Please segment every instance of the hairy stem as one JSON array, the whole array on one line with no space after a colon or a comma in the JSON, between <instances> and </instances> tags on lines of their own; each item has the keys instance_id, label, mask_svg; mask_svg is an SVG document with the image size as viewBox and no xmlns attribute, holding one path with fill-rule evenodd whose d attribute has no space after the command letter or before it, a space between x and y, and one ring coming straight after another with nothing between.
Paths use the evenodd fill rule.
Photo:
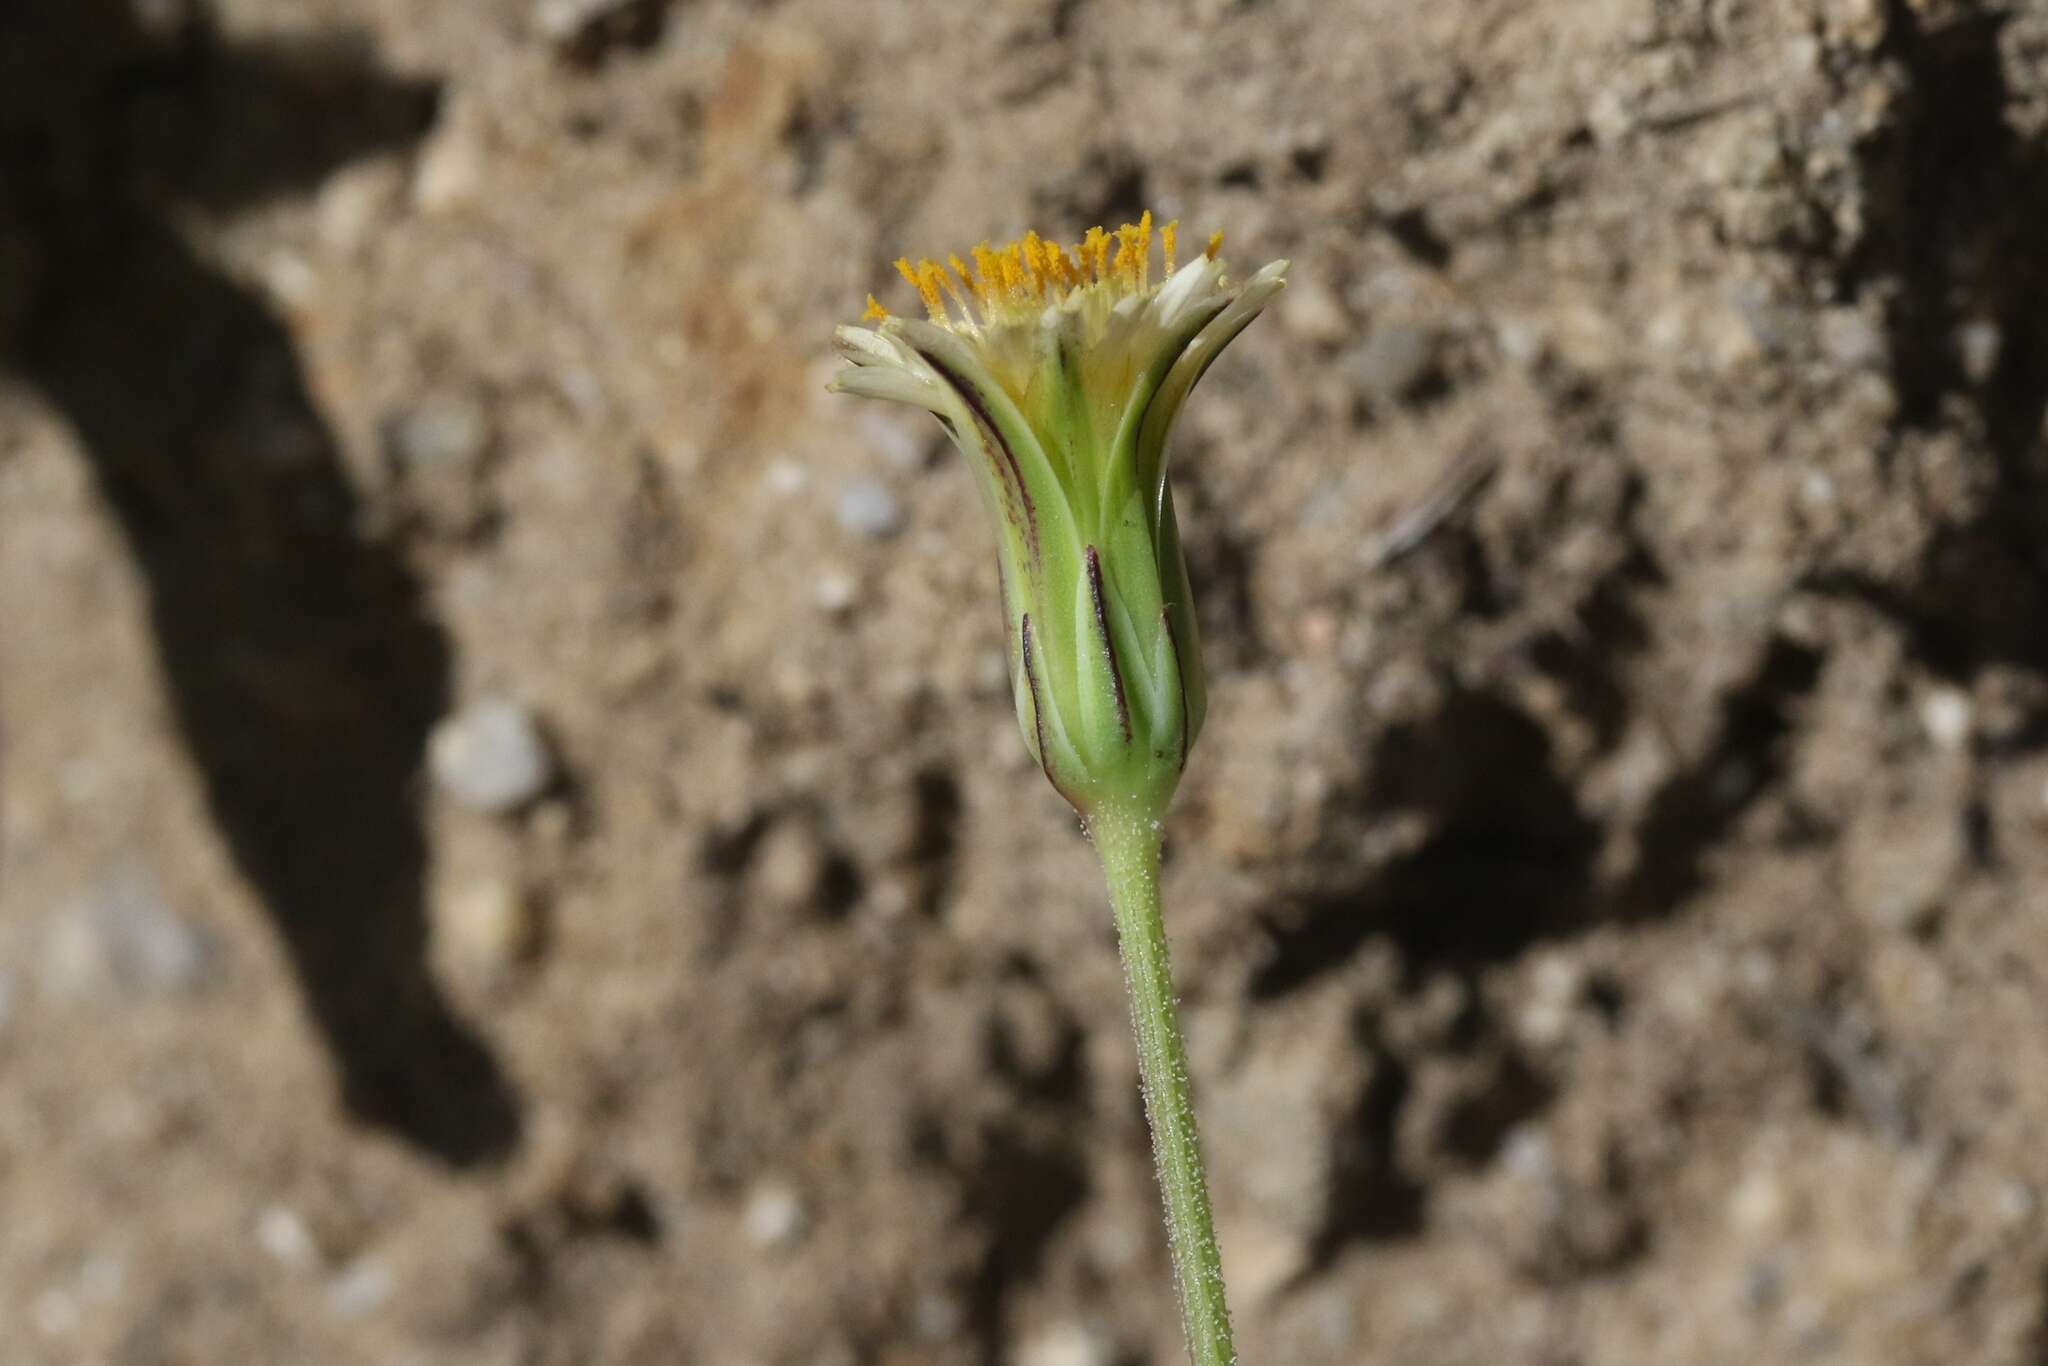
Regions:
<instances>
[{"instance_id":1,"label":"hairy stem","mask_svg":"<svg viewBox=\"0 0 2048 1366\"><path fill-rule=\"evenodd\" d=\"M1089 828L1103 866L1114 911L1132 1011L1145 1104L1165 1208L1168 1235L1192 1363L1196 1366L1234 1366L1236 1360L1195 1115L1184 1040L1179 1020L1162 917L1159 874L1161 845L1160 823L1149 815L1111 810L1096 813Z\"/></svg>"}]
</instances>

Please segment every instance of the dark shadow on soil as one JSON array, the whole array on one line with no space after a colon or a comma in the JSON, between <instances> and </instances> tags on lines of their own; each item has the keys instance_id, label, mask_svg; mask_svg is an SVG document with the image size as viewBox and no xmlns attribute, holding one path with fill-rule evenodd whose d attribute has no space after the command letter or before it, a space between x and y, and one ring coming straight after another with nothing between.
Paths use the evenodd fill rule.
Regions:
<instances>
[{"instance_id":1,"label":"dark shadow on soil","mask_svg":"<svg viewBox=\"0 0 2048 1366\"><path fill-rule=\"evenodd\" d=\"M1491 1162L1511 1132L1544 1112L1554 1095L1554 1081L1519 1051L1508 1028L1483 1006L1482 976L1539 944L1581 934L1597 925L1657 919L1674 913L1700 887L1702 863L1780 771L1796 704L1817 682L1822 657L1788 640L1772 640L1751 675L1723 704L1714 740L1695 762L1670 776L1651 798L1637 828L1639 857L1633 873L1610 883L1595 875L1604 833L1558 768L1544 726L1506 697L1487 691L1458 691L1429 719L1388 730L1376 742L1361 807L1371 812L1420 812L1431 833L1422 845L1359 885L1298 904L1271 925L1272 955L1249 984L1253 1000L1284 997L1338 970L1370 940L1391 945L1408 992L1447 974L1461 981L1467 1008L1441 1039L1403 1050L1389 1044L1371 1011L1359 1023L1359 1046L1373 1064L1351 1117L1334 1132L1335 1191L1310 1264L1325 1267L1349 1244L1413 1236L1426 1220L1431 1173L1405 1165L1397 1143L1413 1102L1414 1070L1445 1049L1489 1071L1490 1081L1430 1118L1434 1151L1422 1161L1470 1170ZM1542 638L1535 663L1560 681L1607 748L1622 732L1610 708L1624 693L1618 671L1648 640L1627 584L1656 579L1630 561L1591 594L1572 631Z\"/></svg>"},{"instance_id":2,"label":"dark shadow on soil","mask_svg":"<svg viewBox=\"0 0 2048 1366\"><path fill-rule=\"evenodd\" d=\"M1716 743L1701 760L1660 787L1638 829L1638 859L1635 869L1611 894L1614 918L1635 921L1662 917L1703 885L1702 859L1725 837L1739 815L1781 775L1783 742L1792 730L1791 704L1813 690L1824 659L1818 652L1783 638L1774 638L1749 681L1723 699Z\"/></svg>"},{"instance_id":3,"label":"dark shadow on soil","mask_svg":"<svg viewBox=\"0 0 2048 1366\"><path fill-rule=\"evenodd\" d=\"M196 256L166 216L175 204L240 204L314 181L346 158L412 141L433 119L435 89L378 75L359 46L342 39L273 50L225 47L196 8L143 30L120 0L9 6L0 17L0 240L0 270L27 261L23 275L0 283L0 363L41 392L74 427L148 586L150 613L173 711L234 857L271 914L337 1065L347 1108L457 1165L506 1152L520 1130L516 1097L484 1045L453 1016L426 970L421 878L425 852L417 808L424 737L448 703L449 645L399 553L361 530L364 515L308 391L289 334L259 298Z\"/></svg>"},{"instance_id":4,"label":"dark shadow on soil","mask_svg":"<svg viewBox=\"0 0 2048 1366\"><path fill-rule=\"evenodd\" d=\"M1396 726L1380 738L1369 766L1371 785L1363 800L1369 809L1424 811L1435 832L1423 846L1385 869L1367 885L1312 899L1286 927L1274 927L1272 955L1250 984L1254 999L1278 998L1337 968L1372 936L1387 936L1400 947L1406 972L1417 978L1435 967L1474 968L1511 958L1538 940L1569 933L1584 925L1592 907L1591 862L1597 850L1597 828L1578 808L1574 794L1552 767L1549 741L1540 725L1506 700L1488 693L1458 693L1426 723Z\"/></svg>"},{"instance_id":5,"label":"dark shadow on soil","mask_svg":"<svg viewBox=\"0 0 2048 1366\"><path fill-rule=\"evenodd\" d=\"M949 770L935 766L921 769L914 778L913 788L916 817L915 836L908 856L911 867L921 875L915 900L920 916L934 919L949 902L957 873L960 829L964 814L964 803L958 781Z\"/></svg>"},{"instance_id":6,"label":"dark shadow on soil","mask_svg":"<svg viewBox=\"0 0 2048 1366\"><path fill-rule=\"evenodd\" d=\"M1010 1291L1036 1278L1048 1245L1061 1223L1087 1200L1090 1190L1082 1159L1065 1145L1006 1129L991 1129L984 1134L981 1157L966 1181L966 1216L989 1231L989 1243L980 1269L966 1292L968 1320L986 1366L1000 1366L1009 1359L1011 1337L1004 1307Z\"/></svg>"},{"instance_id":7,"label":"dark shadow on soil","mask_svg":"<svg viewBox=\"0 0 2048 1366\"><path fill-rule=\"evenodd\" d=\"M1311 1243L1309 1265L1301 1279L1329 1266L1341 1250L1353 1241L1381 1241L1413 1236L1422 1230L1426 1208L1427 1188L1401 1168L1397 1150L1399 1120L1412 1088L1411 1074L1404 1060L1379 1045L1374 1021L1360 1021L1360 1048L1373 1059L1373 1070L1350 1115L1333 1131L1333 1177L1330 1198L1322 1224Z\"/></svg>"},{"instance_id":8,"label":"dark shadow on soil","mask_svg":"<svg viewBox=\"0 0 2048 1366\"><path fill-rule=\"evenodd\" d=\"M2043 468L2043 423L2048 411L2048 248L2048 142L2021 138L2005 117L2010 95L1998 44L2010 15L1991 11L1935 26L1902 0L1892 0L1887 51L1906 76L1899 121L1861 150L1866 178L1875 188L1870 239L1847 273L1846 293L1871 286L1889 292L1888 327L1901 434L1928 429L1973 412L1996 482L1974 516L1937 534L1912 580L1902 585L1848 572L1822 576L1810 587L1863 602L1902 625L1927 666L1959 682L1996 663L2048 673L2048 471ZM1959 331L1994 327L1996 354L1988 374L1965 365ZM2048 743L2048 732L2029 736L2030 748Z\"/></svg>"}]
</instances>

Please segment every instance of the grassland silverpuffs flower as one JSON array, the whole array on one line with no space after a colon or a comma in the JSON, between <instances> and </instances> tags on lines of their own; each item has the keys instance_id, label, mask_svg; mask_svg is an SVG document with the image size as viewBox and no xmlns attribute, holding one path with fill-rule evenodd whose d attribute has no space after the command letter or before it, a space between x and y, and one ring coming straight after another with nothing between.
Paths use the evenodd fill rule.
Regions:
<instances>
[{"instance_id":1,"label":"grassland silverpuffs flower","mask_svg":"<svg viewBox=\"0 0 2048 1366\"><path fill-rule=\"evenodd\" d=\"M999 248L983 242L970 257L896 263L923 303L926 318L895 316L870 295L864 325L840 327L836 339L847 364L831 384L837 391L903 403L932 412L975 470L995 520L1014 700L1025 742L1055 787L1082 815L1103 865L1115 911L1190 1357L1200 1366L1225 1366L1235 1359L1161 914L1159 880L1162 821L1204 717L1206 692L1191 594L1167 473L1167 442L1181 406L1217 356L1282 287L1286 262L1275 262L1234 284L1219 253L1220 234L1183 265L1173 222L1156 233L1163 270L1153 277L1154 224L1150 213L1111 232L1093 227L1071 248L1033 233Z\"/></svg>"},{"instance_id":2,"label":"grassland silverpuffs flower","mask_svg":"<svg viewBox=\"0 0 2048 1366\"><path fill-rule=\"evenodd\" d=\"M999 249L983 244L966 260L897 262L922 299L929 319L897 318L870 299L869 326L842 327L837 338L848 365L833 383L842 392L892 400L932 411L971 462L995 515L1016 708L1025 741L1053 784L1086 817L1108 802L1162 813L1202 722L1206 696L1189 588L1167 475L1167 437L1188 394L1219 353L1281 287L1285 263L1271 264L1240 286L1230 284L1216 246L1178 265L1175 224L1158 234L1165 269L1155 282L1151 271L1153 228L1150 214L1112 234L1096 227L1071 249L1032 234Z\"/></svg>"}]
</instances>

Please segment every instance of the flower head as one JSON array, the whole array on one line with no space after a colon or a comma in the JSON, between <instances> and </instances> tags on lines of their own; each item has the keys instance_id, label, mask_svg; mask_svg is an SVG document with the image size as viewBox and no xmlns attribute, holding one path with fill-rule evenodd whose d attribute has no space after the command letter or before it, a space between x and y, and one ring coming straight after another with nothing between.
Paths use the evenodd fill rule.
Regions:
<instances>
[{"instance_id":1,"label":"flower head","mask_svg":"<svg viewBox=\"0 0 2048 1366\"><path fill-rule=\"evenodd\" d=\"M999 249L984 242L965 259L898 261L898 271L918 290L929 319L894 316L870 295L866 327L841 327L836 337L848 365L832 382L835 390L910 404L933 412L976 470L998 523L1000 568L1018 718L1028 745L1056 787L1086 815L1110 801L1156 813L1164 809L1202 721L1205 695L1194 616L1165 468L1165 442L1183 401L1217 355L1282 286L1286 262L1273 262L1239 285L1226 278L1218 234L1194 260L1178 263L1176 224L1160 230L1160 277L1152 275L1154 229L1150 213L1110 234L1097 227L1069 248L1032 233Z\"/></svg>"}]
</instances>

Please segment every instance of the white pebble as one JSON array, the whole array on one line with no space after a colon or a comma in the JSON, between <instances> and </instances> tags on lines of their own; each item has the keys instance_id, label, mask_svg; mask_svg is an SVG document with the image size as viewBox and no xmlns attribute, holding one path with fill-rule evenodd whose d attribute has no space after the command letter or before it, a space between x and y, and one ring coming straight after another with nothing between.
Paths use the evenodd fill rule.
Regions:
<instances>
[{"instance_id":1,"label":"white pebble","mask_svg":"<svg viewBox=\"0 0 2048 1366\"><path fill-rule=\"evenodd\" d=\"M38 1295L32 1304L31 1313L38 1330L46 1337L55 1338L67 1336L78 1329L82 1317L74 1297L61 1289L51 1288Z\"/></svg>"},{"instance_id":2,"label":"white pebble","mask_svg":"<svg viewBox=\"0 0 2048 1366\"><path fill-rule=\"evenodd\" d=\"M536 799L547 787L555 774L551 755L530 713L516 702L495 698L478 701L437 724L429 741L429 765L435 782L460 804L489 814L510 812Z\"/></svg>"},{"instance_id":3,"label":"white pebble","mask_svg":"<svg viewBox=\"0 0 2048 1366\"><path fill-rule=\"evenodd\" d=\"M601 17L606 9L615 7L616 0L537 0L534 9L535 24L547 37L558 42L565 42L575 38L586 25Z\"/></svg>"},{"instance_id":4,"label":"white pebble","mask_svg":"<svg viewBox=\"0 0 2048 1366\"><path fill-rule=\"evenodd\" d=\"M1788 1202L1783 1188L1774 1175L1760 1167L1745 1174L1730 1194L1727 1212L1730 1224L1737 1230L1753 1239L1774 1236L1782 1227L1788 1216Z\"/></svg>"},{"instance_id":5,"label":"white pebble","mask_svg":"<svg viewBox=\"0 0 2048 1366\"><path fill-rule=\"evenodd\" d=\"M283 1266L298 1271L314 1269L321 1260L319 1249L304 1221L293 1211L283 1206L271 1206L262 1211L258 1218L256 1228L257 1241L264 1251Z\"/></svg>"},{"instance_id":6,"label":"white pebble","mask_svg":"<svg viewBox=\"0 0 2048 1366\"><path fill-rule=\"evenodd\" d=\"M1519 1031L1529 1043L1539 1046L1551 1046L1562 1042L1570 1031L1573 1014L1584 985L1584 971L1581 965L1569 957L1559 954L1541 958L1531 976L1528 997L1518 1018Z\"/></svg>"},{"instance_id":7,"label":"white pebble","mask_svg":"<svg viewBox=\"0 0 2048 1366\"><path fill-rule=\"evenodd\" d=\"M836 505L836 517L844 530L868 539L881 540L895 535L902 529L904 517L900 502L886 486L871 478L850 482L840 491Z\"/></svg>"},{"instance_id":8,"label":"white pebble","mask_svg":"<svg viewBox=\"0 0 2048 1366\"><path fill-rule=\"evenodd\" d=\"M857 600L858 594L856 580L843 570L829 568L819 572L814 588L814 600L820 609L836 615L849 610Z\"/></svg>"},{"instance_id":9,"label":"white pebble","mask_svg":"<svg viewBox=\"0 0 2048 1366\"><path fill-rule=\"evenodd\" d=\"M1099 1333L1080 1323L1063 1319L1048 1326L1024 1341L1019 1348L1016 1359L1020 1366L1112 1366L1116 1358L1115 1345Z\"/></svg>"},{"instance_id":10,"label":"white pebble","mask_svg":"<svg viewBox=\"0 0 2048 1366\"><path fill-rule=\"evenodd\" d=\"M1822 312L1816 329L1821 350L1828 359L1842 369L1871 369L1881 367L1887 360L1888 344L1879 324L1859 309L1839 308Z\"/></svg>"},{"instance_id":11,"label":"white pebble","mask_svg":"<svg viewBox=\"0 0 2048 1366\"><path fill-rule=\"evenodd\" d=\"M808 486L810 477L808 468L796 461L788 458L778 458L769 462L764 470L763 479L764 486L773 494L786 497L800 492Z\"/></svg>"},{"instance_id":12,"label":"white pebble","mask_svg":"<svg viewBox=\"0 0 2048 1366\"><path fill-rule=\"evenodd\" d=\"M1523 1124L1511 1130L1502 1146L1498 1160L1502 1169L1523 1182L1544 1183L1554 1180L1556 1175L1555 1155L1548 1136L1533 1124Z\"/></svg>"},{"instance_id":13,"label":"white pebble","mask_svg":"<svg viewBox=\"0 0 2048 1366\"><path fill-rule=\"evenodd\" d=\"M492 435L489 414L474 396L462 393L436 394L392 421L387 432L392 455L403 464L415 467L441 466L472 467L486 454Z\"/></svg>"},{"instance_id":14,"label":"white pebble","mask_svg":"<svg viewBox=\"0 0 2048 1366\"><path fill-rule=\"evenodd\" d=\"M271 297L283 308L289 310L303 307L312 297L318 286L318 276L304 257L295 252L281 250L268 255L262 266L263 283Z\"/></svg>"},{"instance_id":15,"label":"white pebble","mask_svg":"<svg viewBox=\"0 0 2048 1366\"><path fill-rule=\"evenodd\" d=\"M1288 331L1311 341L1327 343L1341 342L1353 335L1355 329L1341 302L1326 284L1312 276L1303 275L1291 282L1279 301L1280 320Z\"/></svg>"},{"instance_id":16,"label":"white pebble","mask_svg":"<svg viewBox=\"0 0 2048 1366\"><path fill-rule=\"evenodd\" d=\"M1932 741L1940 748L1950 751L1960 750L1968 741L1972 727L1974 708L1970 696L1958 688L1939 687L1930 691L1920 703L1920 718L1923 726Z\"/></svg>"},{"instance_id":17,"label":"white pebble","mask_svg":"<svg viewBox=\"0 0 2048 1366\"><path fill-rule=\"evenodd\" d=\"M1956 345L1959 359L1965 375L1972 383L1981 384L1991 379L1999 367L2003 345L2002 331L1995 321L1984 319L1965 323L1956 333Z\"/></svg>"},{"instance_id":18,"label":"white pebble","mask_svg":"<svg viewBox=\"0 0 2048 1366\"><path fill-rule=\"evenodd\" d=\"M455 214L472 206L480 197L484 178L483 151L474 132L458 123L439 129L419 158L412 190L414 208L429 217Z\"/></svg>"},{"instance_id":19,"label":"white pebble","mask_svg":"<svg viewBox=\"0 0 2048 1366\"><path fill-rule=\"evenodd\" d=\"M355 166L331 176L320 193L316 209L316 230L322 245L334 254L351 255L370 242L385 221L392 217L402 191L402 177L396 166L387 160Z\"/></svg>"},{"instance_id":20,"label":"white pebble","mask_svg":"<svg viewBox=\"0 0 2048 1366\"><path fill-rule=\"evenodd\" d=\"M375 1312L388 1300L394 1287L392 1274L382 1263L367 1259L355 1262L338 1274L328 1285L329 1304L334 1313L343 1318L360 1318Z\"/></svg>"},{"instance_id":21,"label":"white pebble","mask_svg":"<svg viewBox=\"0 0 2048 1366\"><path fill-rule=\"evenodd\" d=\"M800 1197L791 1187L778 1182L769 1182L758 1187L749 1200L743 1219L746 1236L757 1248L768 1249L786 1247L801 1237L808 1219Z\"/></svg>"},{"instance_id":22,"label":"white pebble","mask_svg":"<svg viewBox=\"0 0 2048 1366\"><path fill-rule=\"evenodd\" d=\"M111 876L77 906L57 917L48 927L43 960L46 984L56 996L78 998L119 992L136 995L192 991L205 984L215 957L215 941L171 907L145 872L129 871Z\"/></svg>"}]
</instances>

